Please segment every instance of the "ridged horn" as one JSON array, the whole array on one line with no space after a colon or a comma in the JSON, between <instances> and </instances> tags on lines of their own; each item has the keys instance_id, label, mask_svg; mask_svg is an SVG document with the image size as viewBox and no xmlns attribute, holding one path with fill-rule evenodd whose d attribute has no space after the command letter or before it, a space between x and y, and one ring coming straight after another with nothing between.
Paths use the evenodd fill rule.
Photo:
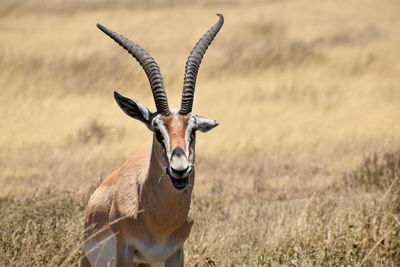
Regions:
<instances>
[{"instance_id":1,"label":"ridged horn","mask_svg":"<svg viewBox=\"0 0 400 267\"><path fill-rule=\"evenodd\" d=\"M208 47L211 43L219 31L222 26L224 22L224 17L220 14L216 14L219 16L219 20L214 26L210 28L207 32L197 43L191 52L186 63L185 70L183 90L182 96L181 107L179 112L181 115L185 115L191 112L192 109L195 87L198 71L203 57Z\"/></svg>"},{"instance_id":2,"label":"ridged horn","mask_svg":"<svg viewBox=\"0 0 400 267\"><path fill-rule=\"evenodd\" d=\"M123 36L119 34L108 29L100 24L97 24L97 27L111 38L131 54L140 64L144 70L149 80L155 103L157 112L165 116L170 115L170 111L168 105L167 97L164 86L163 81L159 67L155 60L143 49L138 45L129 40Z\"/></svg>"}]
</instances>

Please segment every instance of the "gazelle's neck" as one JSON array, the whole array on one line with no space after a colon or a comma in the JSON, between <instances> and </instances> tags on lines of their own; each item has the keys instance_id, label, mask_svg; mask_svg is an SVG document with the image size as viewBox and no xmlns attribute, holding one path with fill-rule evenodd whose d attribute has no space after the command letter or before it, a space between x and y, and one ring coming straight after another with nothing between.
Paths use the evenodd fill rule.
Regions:
<instances>
[{"instance_id":1,"label":"gazelle's neck","mask_svg":"<svg viewBox=\"0 0 400 267\"><path fill-rule=\"evenodd\" d=\"M160 239L159 241L161 242L186 222L190 207L191 202L191 198L194 180L194 169L189 175L189 184L184 190L180 191L173 188L171 180L166 171L166 161L163 156L160 147L153 143L149 167L148 174L140 191L140 205L139 210L143 210L143 219L150 229L148 229L154 238Z\"/></svg>"}]
</instances>

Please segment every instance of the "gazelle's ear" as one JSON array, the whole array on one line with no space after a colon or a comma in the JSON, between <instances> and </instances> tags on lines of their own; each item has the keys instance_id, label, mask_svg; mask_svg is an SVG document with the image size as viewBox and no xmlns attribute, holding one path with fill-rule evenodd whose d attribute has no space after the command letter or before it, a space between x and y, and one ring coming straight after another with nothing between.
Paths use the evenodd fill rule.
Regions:
<instances>
[{"instance_id":1,"label":"gazelle's ear","mask_svg":"<svg viewBox=\"0 0 400 267\"><path fill-rule=\"evenodd\" d=\"M219 125L215 120L208 119L204 118L201 118L196 116L196 121L197 129L201 131L202 132L207 132L212 129Z\"/></svg>"},{"instance_id":2,"label":"gazelle's ear","mask_svg":"<svg viewBox=\"0 0 400 267\"><path fill-rule=\"evenodd\" d=\"M153 129L151 122L155 114L151 112L146 108L134 100L124 96L115 91L114 92L114 97L117 103L124 112L129 116L136 119L142 121L150 130L154 130Z\"/></svg>"}]
</instances>

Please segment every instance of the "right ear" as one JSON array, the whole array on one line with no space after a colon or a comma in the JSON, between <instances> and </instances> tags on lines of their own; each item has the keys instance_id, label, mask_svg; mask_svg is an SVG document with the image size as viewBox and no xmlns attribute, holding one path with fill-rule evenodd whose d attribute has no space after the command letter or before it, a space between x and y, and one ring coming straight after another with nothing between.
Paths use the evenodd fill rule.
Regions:
<instances>
[{"instance_id":1,"label":"right ear","mask_svg":"<svg viewBox=\"0 0 400 267\"><path fill-rule=\"evenodd\" d=\"M114 92L114 97L117 103L124 112L129 116L133 118L137 119L141 121L151 130L153 130L153 128L151 122L154 117L154 113L151 112L146 108L134 100L124 96L115 91Z\"/></svg>"}]
</instances>

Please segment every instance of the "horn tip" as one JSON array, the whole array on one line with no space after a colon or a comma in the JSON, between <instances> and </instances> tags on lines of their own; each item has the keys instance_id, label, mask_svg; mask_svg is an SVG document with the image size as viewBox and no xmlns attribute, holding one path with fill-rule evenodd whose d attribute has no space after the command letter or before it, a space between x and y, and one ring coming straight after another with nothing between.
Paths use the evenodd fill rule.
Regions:
<instances>
[{"instance_id":1,"label":"horn tip","mask_svg":"<svg viewBox=\"0 0 400 267\"><path fill-rule=\"evenodd\" d=\"M96 23L96 26L102 31L106 33L108 30L107 28L99 23Z\"/></svg>"},{"instance_id":2,"label":"horn tip","mask_svg":"<svg viewBox=\"0 0 400 267\"><path fill-rule=\"evenodd\" d=\"M114 98L120 97L122 95L116 91L113 92Z\"/></svg>"},{"instance_id":3,"label":"horn tip","mask_svg":"<svg viewBox=\"0 0 400 267\"><path fill-rule=\"evenodd\" d=\"M218 13L216 15L223 21L224 20L224 16L222 14Z\"/></svg>"}]
</instances>

